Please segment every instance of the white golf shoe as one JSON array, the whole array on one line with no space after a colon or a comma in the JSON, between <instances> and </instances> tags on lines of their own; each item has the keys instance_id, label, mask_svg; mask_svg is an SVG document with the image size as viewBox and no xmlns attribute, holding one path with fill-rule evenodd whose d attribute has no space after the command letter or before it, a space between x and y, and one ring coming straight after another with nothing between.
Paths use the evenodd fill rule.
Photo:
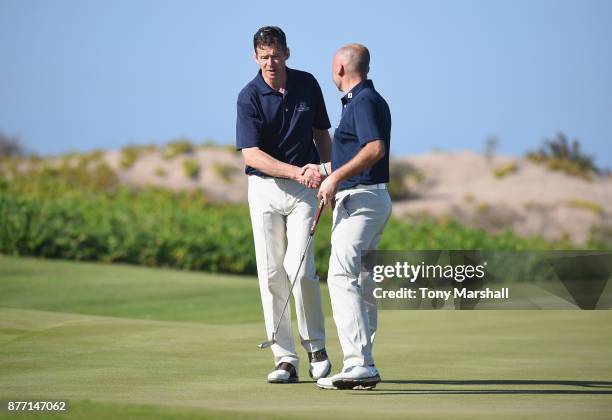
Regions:
<instances>
[{"instance_id":1,"label":"white golf shoe","mask_svg":"<svg viewBox=\"0 0 612 420\"><path fill-rule=\"evenodd\" d=\"M296 369L291 363L281 362L276 368L276 369L269 374L268 373L267 380L270 383L295 383L299 381Z\"/></svg>"},{"instance_id":2,"label":"white golf shoe","mask_svg":"<svg viewBox=\"0 0 612 420\"><path fill-rule=\"evenodd\" d=\"M317 387L324 389L345 389L364 390L373 389L381 380L379 373L375 366L352 366L333 376L317 380Z\"/></svg>"},{"instance_id":3,"label":"white golf shoe","mask_svg":"<svg viewBox=\"0 0 612 420\"><path fill-rule=\"evenodd\" d=\"M309 361L310 363L309 374L312 379L317 380L321 378L327 377L331 372L332 365L329 360L325 349L323 349L313 352L308 352Z\"/></svg>"}]
</instances>

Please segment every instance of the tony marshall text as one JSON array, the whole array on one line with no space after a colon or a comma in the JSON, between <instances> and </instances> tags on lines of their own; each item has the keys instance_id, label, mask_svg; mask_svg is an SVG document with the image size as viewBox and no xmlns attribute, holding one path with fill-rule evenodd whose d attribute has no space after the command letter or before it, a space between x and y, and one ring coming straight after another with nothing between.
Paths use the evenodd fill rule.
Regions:
<instances>
[{"instance_id":1,"label":"tony marshall text","mask_svg":"<svg viewBox=\"0 0 612 420\"><path fill-rule=\"evenodd\" d=\"M440 299L449 300L451 296L455 299L461 298L470 299L508 299L509 293L507 287L499 289L494 289L486 288L482 290L470 290L463 288L454 288L451 290L434 290L424 287L417 289L401 288L397 290L384 290L381 288L375 288L373 292L375 298L380 299L412 299L419 298Z\"/></svg>"}]
</instances>

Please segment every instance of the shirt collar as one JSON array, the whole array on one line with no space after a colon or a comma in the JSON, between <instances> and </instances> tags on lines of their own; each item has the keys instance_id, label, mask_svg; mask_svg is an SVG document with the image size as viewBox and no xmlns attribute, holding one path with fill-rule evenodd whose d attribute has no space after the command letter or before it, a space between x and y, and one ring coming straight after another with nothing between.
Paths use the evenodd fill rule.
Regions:
<instances>
[{"instance_id":1,"label":"shirt collar","mask_svg":"<svg viewBox=\"0 0 612 420\"><path fill-rule=\"evenodd\" d=\"M360 93L363 89L368 88L374 88L372 80L367 79L362 81L356 85L345 95L341 99L343 105L345 106Z\"/></svg>"},{"instance_id":2,"label":"shirt collar","mask_svg":"<svg viewBox=\"0 0 612 420\"><path fill-rule=\"evenodd\" d=\"M259 70L257 75L254 80L257 88L260 94L264 95L271 94L281 94L272 88L267 84L263 78L261 70ZM289 91L292 85L293 81L293 74L292 76L293 71L288 67L286 67L287 78L286 83L285 92Z\"/></svg>"}]
</instances>

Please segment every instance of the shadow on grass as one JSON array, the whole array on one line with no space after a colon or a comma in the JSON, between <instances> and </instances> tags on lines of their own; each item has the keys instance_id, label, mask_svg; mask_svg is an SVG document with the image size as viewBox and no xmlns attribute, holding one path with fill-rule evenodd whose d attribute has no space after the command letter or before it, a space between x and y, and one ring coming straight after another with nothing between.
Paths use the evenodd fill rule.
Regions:
<instances>
[{"instance_id":1,"label":"shadow on grass","mask_svg":"<svg viewBox=\"0 0 612 420\"><path fill-rule=\"evenodd\" d=\"M563 380L385 380L375 389L371 390L370 395L433 394L463 394L467 395L472 394L573 394L577 395L586 394L590 395L597 394L608 394L612 395L612 382L610 381L585 381ZM452 385L463 386L486 385L508 385L549 386L553 385L592 388L611 388L608 390L598 390L594 389L584 390L562 389L381 389L388 384L413 385ZM369 393L358 392L361 395Z\"/></svg>"}]
</instances>

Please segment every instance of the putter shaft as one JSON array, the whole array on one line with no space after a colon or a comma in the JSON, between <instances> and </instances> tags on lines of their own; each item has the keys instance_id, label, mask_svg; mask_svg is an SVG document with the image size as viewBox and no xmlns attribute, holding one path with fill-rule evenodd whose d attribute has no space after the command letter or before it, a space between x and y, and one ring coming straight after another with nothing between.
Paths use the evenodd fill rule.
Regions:
<instances>
[{"instance_id":1,"label":"putter shaft","mask_svg":"<svg viewBox=\"0 0 612 420\"><path fill-rule=\"evenodd\" d=\"M292 293L294 287L297 282L297 277L304 261L309 248L311 243L323 209L324 207L324 203L322 200L319 205L311 227L309 232L308 239L304 252L302 256L295 275L294 280L291 285L288 296L280 316L276 324L272 335L272 339L268 341L262 343L257 346L261 349L266 348L276 343L276 334L290 300Z\"/></svg>"}]
</instances>

